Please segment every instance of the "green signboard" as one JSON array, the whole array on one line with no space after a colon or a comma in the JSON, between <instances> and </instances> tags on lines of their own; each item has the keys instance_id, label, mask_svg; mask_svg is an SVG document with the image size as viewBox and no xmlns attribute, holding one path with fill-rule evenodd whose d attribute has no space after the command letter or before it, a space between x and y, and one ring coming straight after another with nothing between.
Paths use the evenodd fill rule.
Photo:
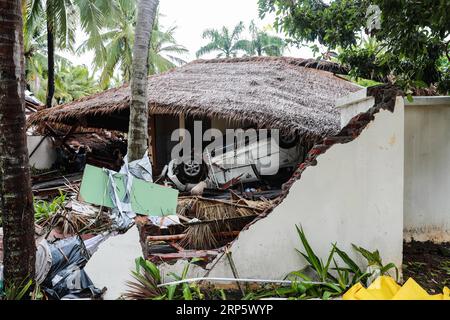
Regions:
<instances>
[{"instance_id":1,"label":"green signboard","mask_svg":"<svg viewBox=\"0 0 450 320\"><path fill-rule=\"evenodd\" d=\"M178 191L174 189L147 182L134 177L131 189L131 206L134 212L141 215L160 216L175 215L177 206ZM110 196L110 190L111 186L107 172L100 168L89 165L86 165L84 172L80 190L80 198L85 202L104 207L113 208L114 204ZM114 173L113 178L116 185L116 189L119 199L123 201L126 195L126 175Z\"/></svg>"}]
</instances>

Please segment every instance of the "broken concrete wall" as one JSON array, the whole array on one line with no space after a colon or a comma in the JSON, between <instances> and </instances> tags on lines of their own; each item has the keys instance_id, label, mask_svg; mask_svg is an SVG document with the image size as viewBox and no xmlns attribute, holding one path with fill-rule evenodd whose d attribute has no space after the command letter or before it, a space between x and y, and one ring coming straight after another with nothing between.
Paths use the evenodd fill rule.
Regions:
<instances>
[{"instance_id":1,"label":"broken concrete wall","mask_svg":"<svg viewBox=\"0 0 450 320\"><path fill-rule=\"evenodd\" d=\"M37 169L48 169L52 166L56 159L56 153L51 138L38 135L31 135L27 137L27 144L28 150L30 157L29 161L31 166ZM31 154L34 151L32 155Z\"/></svg>"},{"instance_id":2,"label":"broken concrete wall","mask_svg":"<svg viewBox=\"0 0 450 320\"><path fill-rule=\"evenodd\" d=\"M414 101L410 103L406 102L405 111L405 191L404 218L405 236L406 240L414 239L420 241L430 240L436 242L450 241L450 198L449 194L450 186L450 97L414 97Z\"/></svg>"},{"instance_id":3,"label":"broken concrete wall","mask_svg":"<svg viewBox=\"0 0 450 320\"><path fill-rule=\"evenodd\" d=\"M295 182L285 200L267 217L257 222L241 234L231 247L233 259L240 277L275 279L281 279L289 272L300 269L305 266L305 262L296 251L296 247L303 250L294 225L302 225L312 246L321 257L325 258L329 253L332 243L337 242L338 246L355 258L351 243L359 245L371 250L379 249L384 262L394 262L398 267L402 264L403 226L404 107L402 98L397 98L395 113L383 109L375 115L375 120L368 125L358 138L346 144L336 144L318 158L317 166L306 168L299 181ZM227 259L223 257L211 271L210 276L233 276ZM368 99L366 110L374 103Z\"/></svg>"}]
</instances>

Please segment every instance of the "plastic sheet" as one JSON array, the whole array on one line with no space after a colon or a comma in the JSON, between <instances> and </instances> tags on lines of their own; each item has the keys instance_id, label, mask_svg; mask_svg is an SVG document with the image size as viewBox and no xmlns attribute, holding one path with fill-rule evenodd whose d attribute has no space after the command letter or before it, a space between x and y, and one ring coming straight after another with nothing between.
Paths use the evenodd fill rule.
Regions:
<instances>
[{"instance_id":1,"label":"plastic sheet","mask_svg":"<svg viewBox=\"0 0 450 320\"><path fill-rule=\"evenodd\" d=\"M386 276L379 276L367 289L360 283L356 284L345 293L343 297L344 300L450 300L450 288L445 287L442 294L430 295L416 282L412 278L408 279L403 286L398 285L393 278Z\"/></svg>"},{"instance_id":2,"label":"plastic sheet","mask_svg":"<svg viewBox=\"0 0 450 320\"><path fill-rule=\"evenodd\" d=\"M50 251L52 264L46 278L42 283L43 290L54 299L92 297L100 296L102 292L94 286L90 279L83 269L90 257L89 253L82 243L82 240L77 237L73 237L62 240L60 240L53 244L48 244Z\"/></svg>"},{"instance_id":3,"label":"plastic sheet","mask_svg":"<svg viewBox=\"0 0 450 320\"><path fill-rule=\"evenodd\" d=\"M50 246L48 242L44 239L38 244L36 254L35 271L36 269L35 279L38 284L42 284L49 272L51 268L52 264L52 256Z\"/></svg>"}]
</instances>

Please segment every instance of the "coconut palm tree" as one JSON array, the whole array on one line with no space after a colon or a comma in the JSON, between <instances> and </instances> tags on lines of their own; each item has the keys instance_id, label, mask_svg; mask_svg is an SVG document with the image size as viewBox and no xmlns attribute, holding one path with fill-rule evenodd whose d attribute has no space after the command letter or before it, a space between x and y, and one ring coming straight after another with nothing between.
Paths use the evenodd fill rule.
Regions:
<instances>
[{"instance_id":1,"label":"coconut palm tree","mask_svg":"<svg viewBox=\"0 0 450 320\"><path fill-rule=\"evenodd\" d=\"M24 41L25 71L25 77L28 89L35 93L35 94L41 101L45 101L46 95L48 73L47 62L47 38L45 17L39 17L32 26L28 26L24 25ZM61 65L61 63L69 64L68 60L55 52L54 58L56 66ZM27 30L27 27L31 27L31 30Z\"/></svg>"},{"instance_id":2,"label":"coconut palm tree","mask_svg":"<svg viewBox=\"0 0 450 320\"><path fill-rule=\"evenodd\" d=\"M102 32L97 42L89 39L82 43L78 50L79 54L89 50L94 50L96 54L94 60L94 68L101 70L100 81L102 87L106 88L110 86L111 79L115 76L115 72L120 71L120 75L123 81L127 82L131 80L132 50L134 42L136 21L136 0L131 0L125 1L115 0L117 9L115 17L107 21L106 31ZM187 49L177 43L173 35L178 27L171 27L166 30L159 22L159 18L160 14L157 14L152 33L152 39L149 51L149 74L161 73L186 62L178 56L186 53Z\"/></svg>"},{"instance_id":3,"label":"coconut palm tree","mask_svg":"<svg viewBox=\"0 0 450 320\"><path fill-rule=\"evenodd\" d=\"M0 210L2 217L4 236L3 240L4 256L3 262L4 266L4 275L6 288L16 288L27 279L34 279L35 263L34 213L30 179L29 161L26 142L24 104L24 92L25 88L22 25L21 0L0 0L0 49L0 119Z\"/></svg>"},{"instance_id":4,"label":"coconut palm tree","mask_svg":"<svg viewBox=\"0 0 450 320\"><path fill-rule=\"evenodd\" d=\"M55 99L59 105L61 104L76 100L100 91L101 90L93 76L89 72L88 68L84 65L73 66L66 62L62 62L56 74L55 83L56 92L55 93Z\"/></svg>"},{"instance_id":5,"label":"coconut palm tree","mask_svg":"<svg viewBox=\"0 0 450 320\"><path fill-rule=\"evenodd\" d=\"M140 0L137 12L137 19L135 33L135 39L133 47L132 77L131 82L131 101L128 140L128 158L130 162L142 158L145 153L148 149L148 117L149 117L147 100L148 68L148 63L151 40L153 36L153 26L157 12L159 0Z\"/></svg>"},{"instance_id":6,"label":"coconut palm tree","mask_svg":"<svg viewBox=\"0 0 450 320\"><path fill-rule=\"evenodd\" d=\"M203 39L208 39L210 42L204 46L199 49L196 54L198 58L199 57L213 52L219 52L217 56L218 58L225 57L227 58L232 57L236 57L240 51L247 52L248 48L248 41L240 39L240 37L245 28L244 24L242 21L234 27L233 31L230 32L228 28L224 26L221 30L213 29L208 29L204 31L202 35Z\"/></svg>"},{"instance_id":7,"label":"coconut palm tree","mask_svg":"<svg viewBox=\"0 0 450 320\"><path fill-rule=\"evenodd\" d=\"M186 54L188 51L184 46L177 44L175 37L175 33L178 27L173 25L166 30L159 22L162 15L158 14L155 19L150 47L148 65L149 63L149 74L155 74L164 72L175 67L186 63L186 61L179 57Z\"/></svg>"},{"instance_id":8,"label":"coconut palm tree","mask_svg":"<svg viewBox=\"0 0 450 320\"><path fill-rule=\"evenodd\" d=\"M36 92L40 90L41 82L46 78L47 70L47 47L46 42L47 36L45 30L45 19L39 19L39 22L37 22L32 26L32 30L28 30L25 25L23 33L24 39L23 44L24 48L25 66L25 78L28 86L31 91Z\"/></svg>"},{"instance_id":9,"label":"coconut palm tree","mask_svg":"<svg viewBox=\"0 0 450 320\"><path fill-rule=\"evenodd\" d=\"M97 82L91 74L86 66L82 65L74 66L66 60L61 60L56 63L55 74L55 92L54 99L57 104L61 104L76 100L100 91L100 88ZM39 99L45 98L46 88L46 83L44 80L42 84L37 90L33 91L36 97ZM46 80L44 73L43 79Z\"/></svg>"},{"instance_id":10,"label":"coconut palm tree","mask_svg":"<svg viewBox=\"0 0 450 320\"><path fill-rule=\"evenodd\" d=\"M271 35L267 32L258 28L254 22L255 21L251 21L249 28L251 35L252 39L247 44L247 48L246 52L251 55L255 55L260 56L264 55L271 56L282 56L286 47L286 42L282 38L275 36Z\"/></svg>"},{"instance_id":11,"label":"coconut palm tree","mask_svg":"<svg viewBox=\"0 0 450 320\"><path fill-rule=\"evenodd\" d=\"M33 27L40 18L45 17L46 24L47 46L47 91L46 106L51 108L55 89L54 83L55 79L55 48L72 50L75 42L75 30L79 24L84 32L89 33L91 41L99 38L101 29L104 21L104 15L111 13L114 7L108 0L26 0L26 8L25 12L26 20L26 30L33 30Z\"/></svg>"}]
</instances>

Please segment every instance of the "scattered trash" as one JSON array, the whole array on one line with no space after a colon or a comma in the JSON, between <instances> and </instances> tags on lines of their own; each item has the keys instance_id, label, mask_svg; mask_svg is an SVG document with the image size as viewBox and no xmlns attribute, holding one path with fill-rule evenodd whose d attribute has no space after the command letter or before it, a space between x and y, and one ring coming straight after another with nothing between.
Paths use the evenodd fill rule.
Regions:
<instances>
[{"instance_id":1,"label":"scattered trash","mask_svg":"<svg viewBox=\"0 0 450 320\"><path fill-rule=\"evenodd\" d=\"M41 262L40 265L44 267L44 270L37 270L38 279L41 280L44 276L46 269L48 268L47 274L41 284L43 290L51 297L55 299L70 298L76 299L85 297L96 298L100 297L103 293L101 289L96 288L84 270L84 268L90 257L90 253L86 248L81 238L77 237L72 237L66 239L60 240L52 244L44 242L41 247L44 253L38 255ZM51 268L48 267L51 261Z\"/></svg>"},{"instance_id":2,"label":"scattered trash","mask_svg":"<svg viewBox=\"0 0 450 320\"><path fill-rule=\"evenodd\" d=\"M430 295L416 282L411 277L401 286L396 283L394 279L388 276L379 276L367 289L360 283L356 284L345 293L343 297L344 300L450 300L450 290L448 287L444 287L442 294Z\"/></svg>"}]
</instances>

